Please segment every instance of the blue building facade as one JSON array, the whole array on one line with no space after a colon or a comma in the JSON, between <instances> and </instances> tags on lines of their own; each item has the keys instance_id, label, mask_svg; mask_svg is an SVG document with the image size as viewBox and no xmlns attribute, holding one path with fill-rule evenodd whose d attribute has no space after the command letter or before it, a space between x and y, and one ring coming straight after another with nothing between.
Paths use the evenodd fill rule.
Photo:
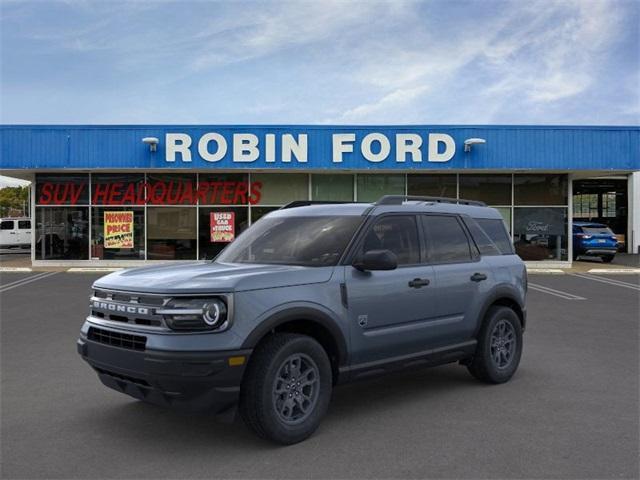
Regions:
<instances>
[{"instance_id":1,"label":"blue building facade","mask_svg":"<svg viewBox=\"0 0 640 480\"><path fill-rule=\"evenodd\" d=\"M385 194L429 195L481 200L500 210L520 255L527 261L568 264L572 258L570 235L573 218L608 222L628 251L637 251L640 232L639 208L640 127L521 126L233 126L137 125L133 126L0 126L0 167L2 174L34 181L32 200L34 230L32 254L34 262L124 264L158 260L211 258L260 216L293 200L373 201Z\"/></svg>"}]
</instances>

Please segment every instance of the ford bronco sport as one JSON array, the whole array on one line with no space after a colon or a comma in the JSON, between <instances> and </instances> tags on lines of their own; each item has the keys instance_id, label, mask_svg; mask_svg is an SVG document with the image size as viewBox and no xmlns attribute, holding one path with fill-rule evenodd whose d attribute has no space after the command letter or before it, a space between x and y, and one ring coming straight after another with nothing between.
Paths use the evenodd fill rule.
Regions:
<instances>
[{"instance_id":1,"label":"ford bronco sport","mask_svg":"<svg viewBox=\"0 0 640 480\"><path fill-rule=\"evenodd\" d=\"M327 410L334 385L389 371L458 362L481 381L497 384L508 381L516 371L522 353L527 281L525 266L515 253L499 212L479 202L433 197L384 196L376 204L296 202L263 217L220 253L214 261L144 267L112 273L95 282L88 315L77 343L78 351L107 386L150 403L208 409L231 418L237 404L244 422L260 436L285 444L298 442L313 434Z\"/></svg>"}]
</instances>

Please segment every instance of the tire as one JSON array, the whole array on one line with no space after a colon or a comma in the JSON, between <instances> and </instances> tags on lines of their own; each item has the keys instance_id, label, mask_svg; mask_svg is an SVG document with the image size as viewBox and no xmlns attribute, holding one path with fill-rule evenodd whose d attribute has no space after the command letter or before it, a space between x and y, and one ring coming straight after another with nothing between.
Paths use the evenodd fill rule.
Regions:
<instances>
[{"instance_id":1,"label":"tire","mask_svg":"<svg viewBox=\"0 0 640 480\"><path fill-rule=\"evenodd\" d=\"M615 256L613 255L609 255L601 257L603 262L606 263L611 263L613 260Z\"/></svg>"},{"instance_id":2,"label":"tire","mask_svg":"<svg viewBox=\"0 0 640 480\"><path fill-rule=\"evenodd\" d=\"M467 368L472 375L479 380L487 383L496 384L504 383L511 379L518 367L520 360L523 346L522 329L519 317L511 308L500 306L494 306L489 309L482 325L477 339L478 343L476 352ZM511 343L504 342L507 338L511 338ZM492 351L492 343L498 344ZM501 347L503 351L495 351Z\"/></svg>"},{"instance_id":3,"label":"tire","mask_svg":"<svg viewBox=\"0 0 640 480\"><path fill-rule=\"evenodd\" d=\"M242 383L240 396L239 411L244 423L259 436L280 444L288 445L300 442L312 435L319 425L328 408L332 390L332 370L328 355L319 343L309 336L290 333L277 333L272 335L258 345L252 356ZM304 377L294 378L295 371L305 375L309 383L306 387L300 380ZM288 383L291 378L296 379L295 384Z\"/></svg>"}]
</instances>

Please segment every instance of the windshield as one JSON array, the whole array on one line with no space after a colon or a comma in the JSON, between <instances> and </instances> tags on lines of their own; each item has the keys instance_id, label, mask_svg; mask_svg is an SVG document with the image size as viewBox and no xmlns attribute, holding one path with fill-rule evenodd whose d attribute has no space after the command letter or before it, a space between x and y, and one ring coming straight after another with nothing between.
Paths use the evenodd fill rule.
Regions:
<instances>
[{"instance_id":1,"label":"windshield","mask_svg":"<svg viewBox=\"0 0 640 480\"><path fill-rule=\"evenodd\" d=\"M265 217L252 226L230 245L216 258L216 262L227 263L247 263L316 266L332 266L336 265L350 240L364 217L359 216L322 216L300 217L279 217Z\"/></svg>"}]
</instances>

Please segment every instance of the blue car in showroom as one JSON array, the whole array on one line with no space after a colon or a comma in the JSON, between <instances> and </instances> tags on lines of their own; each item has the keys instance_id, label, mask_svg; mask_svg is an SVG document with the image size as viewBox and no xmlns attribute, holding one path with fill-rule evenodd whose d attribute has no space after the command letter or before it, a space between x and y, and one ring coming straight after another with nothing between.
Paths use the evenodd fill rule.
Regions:
<instances>
[{"instance_id":1,"label":"blue car in showroom","mask_svg":"<svg viewBox=\"0 0 640 480\"><path fill-rule=\"evenodd\" d=\"M573 222L573 259L575 260L580 256L596 256L601 258L603 262L610 263L614 258L618 248L618 239L612 230L606 225L600 223L586 222Z\"/></svg>"}]
</instances>

